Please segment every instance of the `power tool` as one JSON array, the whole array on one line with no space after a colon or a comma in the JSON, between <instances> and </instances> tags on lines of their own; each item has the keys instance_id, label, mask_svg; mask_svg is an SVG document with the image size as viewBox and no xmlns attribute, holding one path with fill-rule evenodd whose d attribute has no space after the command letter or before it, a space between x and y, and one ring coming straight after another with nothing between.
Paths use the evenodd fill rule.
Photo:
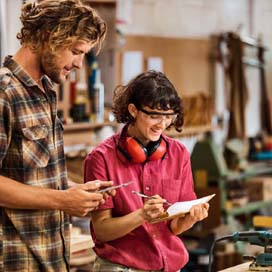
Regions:
<instances>
[{"instance_id":1,"label":"power tool","mask_svg":"<svg viewBox=\"0 0 272 272\"><path fill-rule=\"evenodd\" d=\"M250 243L252 245L256 245L264 247L264 253L261 253L256 256L244 256L244 260L253 260L249 267L249 271L253 271L272 272L272 231L244 231L240 232L236 232L231 235L225 236L215 240L211 249L210 254L209 272L211 272L211 255L213 251L215 244L216 243L223 240L228 240L234 242L242 241Z\"/></svg>"}]
</instances>

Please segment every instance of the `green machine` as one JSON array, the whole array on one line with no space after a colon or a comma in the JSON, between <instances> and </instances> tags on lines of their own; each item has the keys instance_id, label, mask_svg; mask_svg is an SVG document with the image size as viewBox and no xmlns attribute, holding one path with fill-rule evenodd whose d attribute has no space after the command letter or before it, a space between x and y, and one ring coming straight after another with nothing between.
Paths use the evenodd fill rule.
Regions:
<instances>
[{"instance_id":1,"label":"green machine","mask_svg":"<svg viewBox=\"0 0 272 272\"><path fill-rule=\"evenodd\" d=\"M195 188L198 189L212 187L215 187L219 189L219 193L218 197L220 198L220 210L225 212L226 208L227 198L226 187L226 180L229 172L225 161L222 153L219 148L219 146L215 144L211 137L206 137L205 139L198 141L195 145L191 154L191 163L194 180Z\"/></svg>"},{"instance_id":2,"label":"green machine","mask_svg":"<svg viewBox=\"0 0 272 272\"><path fill-rule=\"evenodd\" d=\"M272 170L271 165L263 165L257 164L256 166L250 165L246 169L238 171L232 170L228 167L222 151L221 151L219 146L215 144L211 137L208 137L197 142L194 147L191 154L191 163L195 186L197 188L217 187L219 189L220 209L224 217L225 222L231 226L235 226L235 217L239 215L251 215L249 214L262 208L271 207L272 201L269 200L265 201L259 201L247 202L245 206L235 200L228 201L228 193L230 193L230 187L234 182L240 186L244 186L249 178L262 175L271 174ZM231 150L235 150L242 155L240 144L236 142L231 144ZM251 226L251 217L247 216L248 219L247 226ZM238 193L242 194L244 188L239 187L237 191ZM243 162L239 156L237 161Z\"/></svg>"},{"instance_id":3,"label":"green machine","mask_svg":"<svg viewBox=\"0 0 272 272\"><path fill-rule=\"evenodd\" d=\"M228 172L227 166L222 153L217 145L213 141L209 136L207 138L197 142L194 147L191 156L191 164L194 177L195 185L198 187L206 187L208 182L212 181L216 181L226 176Z\"/></svg>"}]
</instances>

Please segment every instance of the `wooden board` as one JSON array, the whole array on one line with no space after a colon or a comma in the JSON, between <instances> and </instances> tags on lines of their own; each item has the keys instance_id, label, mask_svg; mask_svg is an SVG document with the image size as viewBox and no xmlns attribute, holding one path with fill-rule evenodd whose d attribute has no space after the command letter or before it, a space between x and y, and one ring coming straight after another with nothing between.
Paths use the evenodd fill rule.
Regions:
<instances>
[{"instance_id":1,"label":"wooden board","mask_svg":"<svg viewBox=\"0 0 272 272\"><path fill-rule=\"evenodd\" d=\"M125 36L126 43L121 52L120 59L122 56L122 52L129 51L142 51L144 56L145 66L146 68L147 57L161 57L163 60L163 67L164 71L172 82L173 82L180 94L189 93L200 91L209 92L210 68L209 54L210 54L210 39L196 39L174 38L163 37L141 36ZM121 71L120 66L121 60L119 60L119 67L118 72L119 82L121 82Z\"/></svg>"},{"instance_id":2,"label":"wooden board","mask_svg":"<svg viewBox=\"0 0 272 272\"><path fill-rule=\"evenodd\" d=\"M248 262L232 267L222 270L218 271L219 272L248 272L248 271L250 272L249 267L249 266L251 262Z\"/></svg>"}]
</instances>

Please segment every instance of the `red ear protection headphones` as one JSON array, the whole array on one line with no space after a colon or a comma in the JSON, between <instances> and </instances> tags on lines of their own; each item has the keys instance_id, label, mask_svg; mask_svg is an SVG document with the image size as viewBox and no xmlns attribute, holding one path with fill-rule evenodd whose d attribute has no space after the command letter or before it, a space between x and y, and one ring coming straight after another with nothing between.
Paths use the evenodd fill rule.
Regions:
<instances>
[{"instance_id":1,"label":"red ear protection headphones","mask_svg":"<svg viewBox=\"0 0 272 272\"><path fill-rule=\"evenodd\" d=\"M163 138L160 138L158 141L154 142L150 142L146 148L138 139L137 139L133 137L127 137L125 143L126 150L127 152L126 157L130 159L130 161L137 163L141 163L146 161L157 160L161 159L165 154L167 150L167 144Z\"/></svg>"}]
</instances>

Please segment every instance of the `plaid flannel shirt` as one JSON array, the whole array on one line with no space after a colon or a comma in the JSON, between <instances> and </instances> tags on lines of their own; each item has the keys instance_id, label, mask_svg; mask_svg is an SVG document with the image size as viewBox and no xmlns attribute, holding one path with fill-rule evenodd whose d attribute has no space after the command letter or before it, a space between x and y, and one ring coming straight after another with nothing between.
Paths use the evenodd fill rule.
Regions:
<instances>
[{"instance_id":1,"label":"plaid flannel shirt","mask_svg":"<svg viewBox=\"0 0 272 272\"><path fill-rule=\"evenodd\" d=\"M60 190L67 189L67 179L63 143L63 131L61 122L57 116L57 98L51 82L45 75L42 80L45 91L44 93L29 76L11 57L7 57L4 64L5 68L0 68L0 174L28 185ZM69 271L69 216L60 211L56 210L25 210L0 207L0 271ZM7 182L6 186L10 186Z\"/></svg>"}]
</instances>

